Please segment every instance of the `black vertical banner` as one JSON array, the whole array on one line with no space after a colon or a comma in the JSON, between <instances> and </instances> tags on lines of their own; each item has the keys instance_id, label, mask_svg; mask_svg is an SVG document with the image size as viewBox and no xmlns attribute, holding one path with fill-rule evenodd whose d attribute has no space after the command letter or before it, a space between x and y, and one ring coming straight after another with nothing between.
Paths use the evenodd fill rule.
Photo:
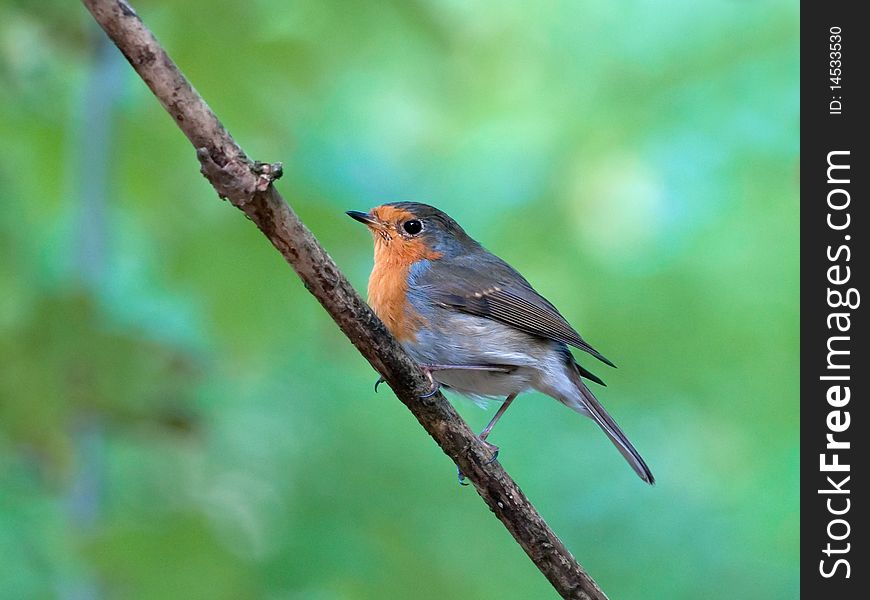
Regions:
<instances>
[{"instance_id":1,"label":"black vertical banner","mask_svg":"<svg viewBox=\"0 0 870 600\"><path fill-rule=\"evenodd\" d=\"M867 520L869 434L867 409L870 374L870 360L865 302L870 302L866 285L868 267L867 238L870 234L867 209L870 174L867 139L870 134L866 116L870 103L864 79L870 71L870 23L857 15L862 3L803 3L801 19L801 363L801 590L808 598L866 598L870 587Z\"/></svg>"}]
</instances>

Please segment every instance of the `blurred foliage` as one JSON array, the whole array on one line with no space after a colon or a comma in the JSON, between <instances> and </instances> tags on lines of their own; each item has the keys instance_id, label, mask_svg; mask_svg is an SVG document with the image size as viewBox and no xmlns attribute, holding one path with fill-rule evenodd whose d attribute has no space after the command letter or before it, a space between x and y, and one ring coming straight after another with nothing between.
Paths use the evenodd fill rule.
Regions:
<instances>
[{"instance_id":1,"label":"blurred foliage","mask_svg":"<svg viewBox=\"0 0 870 600\"><path fill-rule=\"evenodd\" d=\"M531 395L516 403L494 434L504 463L571 549L613 598L795 598L798 594L798 121L798 4L784 1L469 2L430 0L239 2L145 0L134 5L251 156L286 164L280 189L361 290L371 264L370 238L341 212L409 198L438 205L522 272L620 368L602 373L610 385L599 394L644 454L660 482L645 488L595 427L546 397ZM0 132L6 151L0 161L0 366L0 598L549 598L552 590L472 491L455 484L453 467L389 392L372 393L375 376L261 235L201 179L193 152L136 75L113 53L101 54L101 37L78 2L0 0ZM94 138L94 90L113 90L107 110L95 112L107 139ZM456 400L472 427L482 428L490 414Z\"/></svg>"}]
</instances>

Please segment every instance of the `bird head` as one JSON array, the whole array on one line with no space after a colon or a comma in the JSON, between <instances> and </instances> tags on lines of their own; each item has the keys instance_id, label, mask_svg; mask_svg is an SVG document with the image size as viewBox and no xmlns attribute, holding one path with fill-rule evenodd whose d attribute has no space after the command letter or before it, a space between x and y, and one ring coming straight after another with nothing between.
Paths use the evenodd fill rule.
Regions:
<instances>
[{"instance_id":1,"label":"bird head","mask_svg":"<svg viewBox=\"0 0 870 600\"><path fill-rule=\"evenodd\" d=\"M384 260L390 262L409 264L425 259L433 260L447 256L455 256L477 245L452 218L438 209L427 204L407 202L399 202L381 205L368 212L346 211L348 216L366 225L374 236L376 261Z\"/></svg>"}]
</instances>

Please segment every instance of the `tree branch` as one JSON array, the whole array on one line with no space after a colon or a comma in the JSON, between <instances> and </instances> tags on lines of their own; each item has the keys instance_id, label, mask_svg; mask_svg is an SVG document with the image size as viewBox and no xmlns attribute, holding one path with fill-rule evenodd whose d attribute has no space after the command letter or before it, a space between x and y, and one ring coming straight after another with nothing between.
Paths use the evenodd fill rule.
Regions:
<instances>
[{"instance_id":1,"label":"tree branch","mask_svg":"<svg viewBox=\"0 0 870 600\"><path fill-rule=\"evenodd\" d=\"M169 57L129 4L122 0L83 0L84 4L171 116L196 149L202 170L220 196L229 200L252 220L293 268L306 286L359 351L384 378L398 397L471 482L490 509L505 526L562 597L589 600L606 599L605 595L556 536L516 484L497 462L488 465L490 454L441 393L424 399L419 396L430 388L427 379L355 291L331 258L271 184L281 173L280 165L254 162L249 159Z\"/></svg>"}]
</instances>

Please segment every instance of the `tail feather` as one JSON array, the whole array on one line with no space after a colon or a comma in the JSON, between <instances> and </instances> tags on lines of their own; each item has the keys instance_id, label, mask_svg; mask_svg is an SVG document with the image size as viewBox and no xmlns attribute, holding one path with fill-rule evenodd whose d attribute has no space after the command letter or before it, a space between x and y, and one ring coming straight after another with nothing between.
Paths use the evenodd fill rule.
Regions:
<instances>
[{"instance_id":1,"label":"tail feather","mask_svg":"<svg viewBox=\"0 0 870 600\"><path fill-rule=\"evenodd\" d=\"M581 376L594 382L606 387L606 383L593 373L576 363L575 365Z\"/></svg>"},{"instance_id":2,"label":"tail feather","mask_svg":"<svg viewBox=\"0 0 870 600\"><path fill-rule=\"evenodd\" d=\"M649 467L625 434L581 379L578 371L574 367L569 370L581 396L580 406L575 408L591 417L601 428L642 480L651 485L655 484L655 479Z\"/></svg>"}]
</instances>

